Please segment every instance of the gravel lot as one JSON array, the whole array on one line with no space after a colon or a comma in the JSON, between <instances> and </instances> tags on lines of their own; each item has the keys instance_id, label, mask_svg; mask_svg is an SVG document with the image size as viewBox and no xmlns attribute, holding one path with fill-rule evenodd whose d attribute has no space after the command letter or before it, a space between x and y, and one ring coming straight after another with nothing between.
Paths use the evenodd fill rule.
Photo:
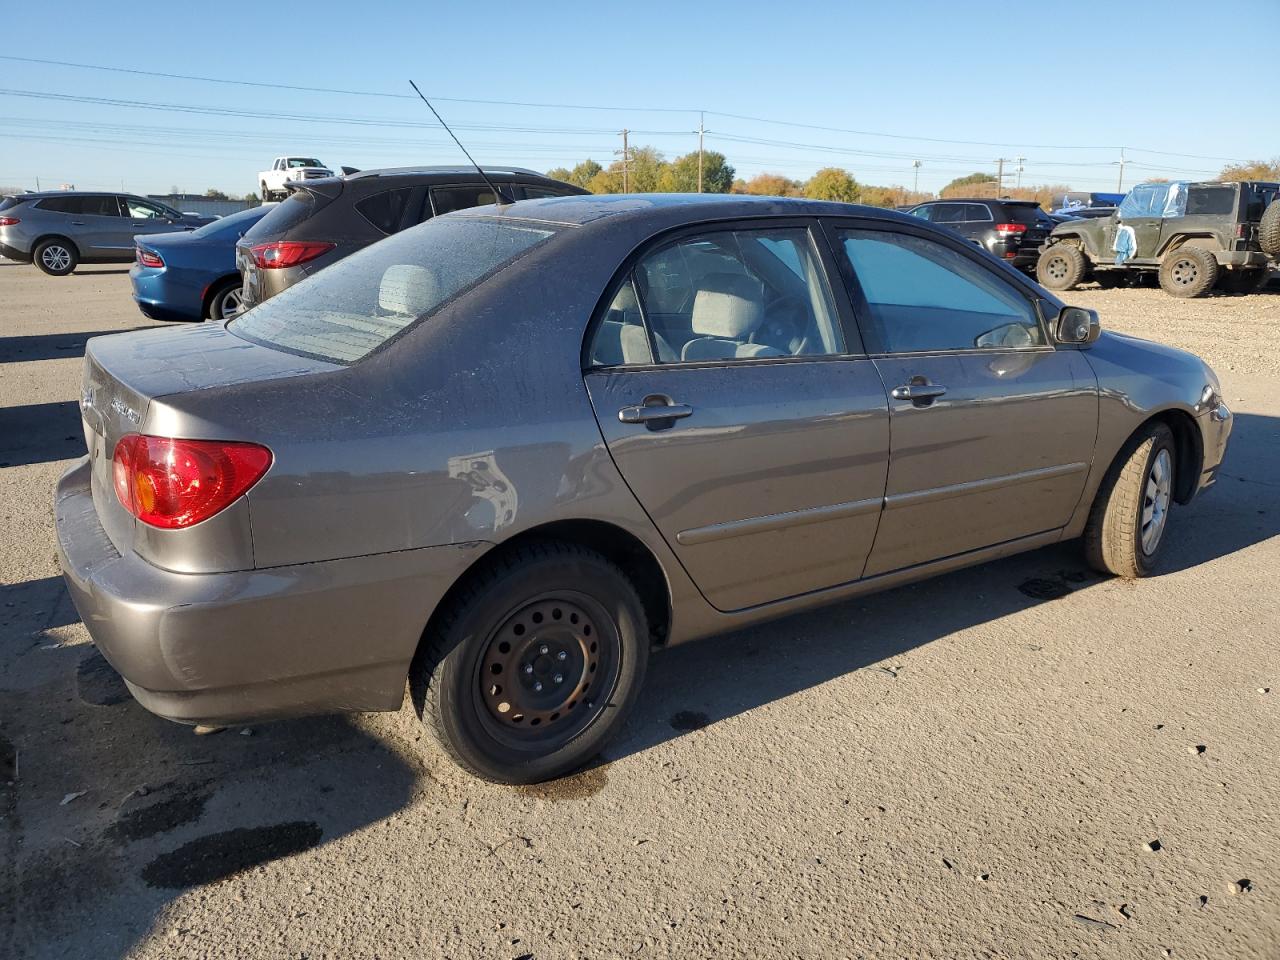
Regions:
<instances>
[{"instance_id":1,"label":"gravel lot","mask_svg":"<svg viewBox=\"0 0 1280 960\"><path fill-rule=\"evenodd\" d=\"M62 587L52 545L51 486L82 448L76 404L82 347L87 335L151 325L134 310L123 268L90 268L60 281L0 260L0 871L0 955L24 957L534 957L1274 958L1280 954L1280 536L1280 293L1179 302L1155 290L1080 291L1072 301L1102 310L1105 325L1199 351L1216 365L1238 422L1220 488L1173 516L1165 573L1137 584L1096 578L1071 543L660 654L627 732L597 768L536 790L492 787L466 778L425 743L410 713L324 718L200 736L142 712L96 655Z\"/></svg>"}]
</instances>

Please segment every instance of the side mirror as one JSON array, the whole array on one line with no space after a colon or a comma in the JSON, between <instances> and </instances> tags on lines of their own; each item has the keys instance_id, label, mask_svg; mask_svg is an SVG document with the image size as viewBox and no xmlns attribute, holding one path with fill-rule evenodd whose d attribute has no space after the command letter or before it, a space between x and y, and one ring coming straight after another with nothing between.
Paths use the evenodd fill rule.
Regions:
<instances>
[{"instance_id":1,"label":"side mirror","mask_svg":"<svg viewBox=\"0 0 1280 960\"><path fill-rule=\"evenodd\" d=\"M1061 310L1054 325L1054 336L1058 343L1086 346L1096 342L1101 332L1100 320L1096 311L1083 308L1067 306Z\"/></svg>"}]
</instances>

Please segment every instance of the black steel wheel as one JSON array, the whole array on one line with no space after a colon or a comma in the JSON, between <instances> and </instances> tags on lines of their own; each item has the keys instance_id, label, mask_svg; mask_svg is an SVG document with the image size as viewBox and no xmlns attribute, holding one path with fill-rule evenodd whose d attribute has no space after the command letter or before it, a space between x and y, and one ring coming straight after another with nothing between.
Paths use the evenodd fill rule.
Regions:
<instances>
[{"instance_id":1,"label":"black steel wheel","mask_svg":"<svg viewBox=\"0 0 1280 960\"><path fill-rule=\"evenodd\" d=\"M537 783L570 772L593 758L616 731L639 693L649 653L648 628L642 603L627 577L609 560L590 549L558 542L539 542L504 551L461 584L432 622L411 668L410 688L418 715L448 754L463 768L484 779L506 783Z\"/></svg>"}]
</instances>

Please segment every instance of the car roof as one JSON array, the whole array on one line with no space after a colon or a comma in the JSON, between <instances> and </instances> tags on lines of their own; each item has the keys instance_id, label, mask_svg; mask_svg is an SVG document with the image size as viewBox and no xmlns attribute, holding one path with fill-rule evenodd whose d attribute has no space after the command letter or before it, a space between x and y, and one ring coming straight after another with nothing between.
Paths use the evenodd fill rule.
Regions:
<instances>
[{"instance_id":1,"label":"car roof","mask_svg":"<svg viewBox=\"0 0 1280 960\"><path fill-rule=\"evenodd\" d=\"M657 227L682 222L695 223L705 220L798 216L853 216L916 224L916 219L895 211L881 208L819 200L732 194L604 194L555 197L524 200L505 206L491 205L456 211L446 216L498 216L573 225L583 225L604 219L649 220Z\"/></svg>"},{"instance_id":2,"label":"car roof","mask_svg":"<svg viewBox=\"0 0 1280 960\"><path fill-rule=\"evenodd\" d=\"M479 177L475 167L468 165L426 165L406 167L369 169L346 175L344 179L355 180L377 177L402 176L423 176L434 175ZM541 179L550 179L543 174L527 168L508 166L483 166L484 174L504 176L508 175L531 176Z\"/></svg>"},{"instance_id":3,"label":"car roof","mask_svg":"<svg viewBox=\"0 0 1280 960\"><path fill-rule=\"evenodd\" d=\"M11 194L13 196L25 199L41 199L53 197L82 196L135 196L134 194L124 193L109 190L89 191L63 190L49 190Z\"/></svg>"},{"instance_id":4,"label":"car roof","mask_svg":"<svg viewBox=\"0 0 1280 960\"><path fill-rule=\"evenodd\" d=\"M997 203L1011 205L1039 206L1039 201L1007 198L963 197L949 197L922 202L919 206L930 204L953 202L970 203Z\"/></svg>"}]
</instances>

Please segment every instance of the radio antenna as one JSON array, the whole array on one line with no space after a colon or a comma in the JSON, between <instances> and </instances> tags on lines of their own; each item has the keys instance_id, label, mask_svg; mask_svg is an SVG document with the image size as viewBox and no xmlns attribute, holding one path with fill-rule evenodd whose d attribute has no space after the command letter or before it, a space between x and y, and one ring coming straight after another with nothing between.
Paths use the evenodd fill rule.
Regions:
<instances>
[{"instance_id":1,"label":"radio antenna","mask_svg":"<svg viewBox=\"0 0 1280 960\"><path fill-rule=\"evenodd\" d=\"M456 143L467 158L476 169L480 176L493 193L498 204L507 205L514 203L513 199L497 187L471 155L449 127L435 108L420 90L411 78L409 82L417 94L428 107L441 125Z\"/></svg>"}]
</instances>

